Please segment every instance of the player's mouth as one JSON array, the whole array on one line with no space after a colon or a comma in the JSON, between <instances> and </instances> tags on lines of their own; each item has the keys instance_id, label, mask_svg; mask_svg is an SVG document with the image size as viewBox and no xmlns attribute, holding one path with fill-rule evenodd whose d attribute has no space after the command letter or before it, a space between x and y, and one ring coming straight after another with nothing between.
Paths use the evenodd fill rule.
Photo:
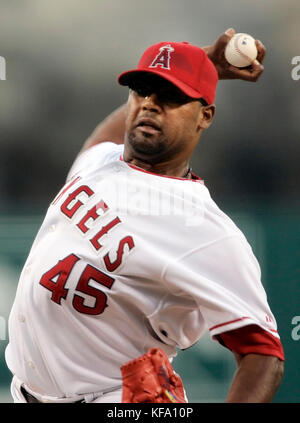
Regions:
<instances>
[{"instance_id":1,"label":"player's mouth","mask_svg":"<svg viewBox=\"0 0 300 423\"><path fill-rule=\"evenodd\" d=\"M141 118L136 126L136 128L137 128L144 132L151 134L155 134L159 132L161 132L161 128L159 124L154 120L150 118Z\"/></svg>"}]
</instances>

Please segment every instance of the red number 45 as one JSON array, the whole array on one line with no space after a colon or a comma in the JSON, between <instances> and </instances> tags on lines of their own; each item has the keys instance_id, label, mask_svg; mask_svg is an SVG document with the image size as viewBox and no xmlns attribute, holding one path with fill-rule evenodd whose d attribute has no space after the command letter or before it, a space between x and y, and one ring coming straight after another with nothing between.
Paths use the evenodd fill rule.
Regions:
<instances>
[{"instance_id":1,"label":"red number 45","mask_svg":"<svg viewBox=\"0 0 300 423\"><path fill-rule=\"evenodd\" d=\"M98 315L102 313L107 306L107 297L105 293L100 290L89 285L89 281L92 280L110 289L112 286L115 280L91 265L87 265L83 271L79 279L76 287L76 291L89 295L95 298L94 306L89 306L84 304L84 297L74 294L72 304L75 309L76 310L81 313L93 315ZM51 300L61 305L61 299L66 299L69 291L65 286L67 281L74 266L80 258L73 254L71 254L60 261L43 275L40 281L40 284L52 292Z\"/></svg>"}]
</instances>

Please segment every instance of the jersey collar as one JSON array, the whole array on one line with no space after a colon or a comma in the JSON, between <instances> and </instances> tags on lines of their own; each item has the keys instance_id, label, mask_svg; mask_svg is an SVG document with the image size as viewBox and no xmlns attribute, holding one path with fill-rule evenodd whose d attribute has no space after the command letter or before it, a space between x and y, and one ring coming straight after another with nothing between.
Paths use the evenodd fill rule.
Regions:
<instances>
[{"instance_id":1,"label":"jersey collar","mask_svg":"<svg viewBox=\"0 0 300 423\"><path fill-rule=\"evenodd\" d=\"M130 163L124 161L122 154L120 157L120 160L133 169L141 172L165 178L181 180L182 181L198 182L204 185L204 182L202 178L197 175L193 172L191 172L191 179L184 178L158 174L153 172L148 171L144 169Z\"/></svg>"}]
</instances>

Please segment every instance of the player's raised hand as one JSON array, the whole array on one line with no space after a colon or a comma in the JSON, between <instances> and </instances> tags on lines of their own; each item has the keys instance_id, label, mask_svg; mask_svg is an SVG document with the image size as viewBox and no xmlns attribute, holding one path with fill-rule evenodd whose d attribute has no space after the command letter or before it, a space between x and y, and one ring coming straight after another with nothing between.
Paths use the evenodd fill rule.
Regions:
<instances>
[{"instance_id":1,"label":"player's raised hand","mask_svg":"<svg viewBox=\"0 0 300 423\"><path fill-rule=\"evenodd\" d=\"M218 72L219 79L238 79L245 80L251 82L256 82L263 72L264 68L262 64L265 57L266 52L266 48L259 40L255 40L256 45L258 52L257 58L253 62L252 64L244 68L240 68L230 65L225 58L224 53L226 46L235 33L234 29L230 28L223 33L218 38L213 44L209 46L203 47L214 64Z\"/></svg>"}]
</instances>

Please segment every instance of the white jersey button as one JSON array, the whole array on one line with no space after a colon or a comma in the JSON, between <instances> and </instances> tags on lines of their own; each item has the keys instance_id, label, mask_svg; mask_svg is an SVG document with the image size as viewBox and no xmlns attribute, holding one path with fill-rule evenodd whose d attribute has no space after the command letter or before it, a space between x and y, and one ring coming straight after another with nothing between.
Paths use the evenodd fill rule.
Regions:
<instances>
[{"instance_id":1,"label":"white jersey button","mask_svg":"<svg viewBox=\"0 0 300 423\"><path fill-rule=\"evenodd\" d=\"M49 230L50 232L54 232L56 229L56 224L55 226L54 224L50 226Z\"/></svg>"},{"instance_id":2,"label":"white jersey button","mask_svg":"<svg viewBox=\"0 0 300 423\"><path fill-rule=\"evenodd\" d=\"M24 321L25 323L25 316L21 314L19 316L19 321L23 323Z\"/></svg>"},{"instance_id":3,"label":"white jersey button","mask_svg":"<svg viewBox=\"0 0 300 423\"><path fill-rule=\"evenodd\" d=\"M33 362L32 361L28 361L28 365L31 369L35 369L35 366Z\"/></svg>"}]
</instances>

